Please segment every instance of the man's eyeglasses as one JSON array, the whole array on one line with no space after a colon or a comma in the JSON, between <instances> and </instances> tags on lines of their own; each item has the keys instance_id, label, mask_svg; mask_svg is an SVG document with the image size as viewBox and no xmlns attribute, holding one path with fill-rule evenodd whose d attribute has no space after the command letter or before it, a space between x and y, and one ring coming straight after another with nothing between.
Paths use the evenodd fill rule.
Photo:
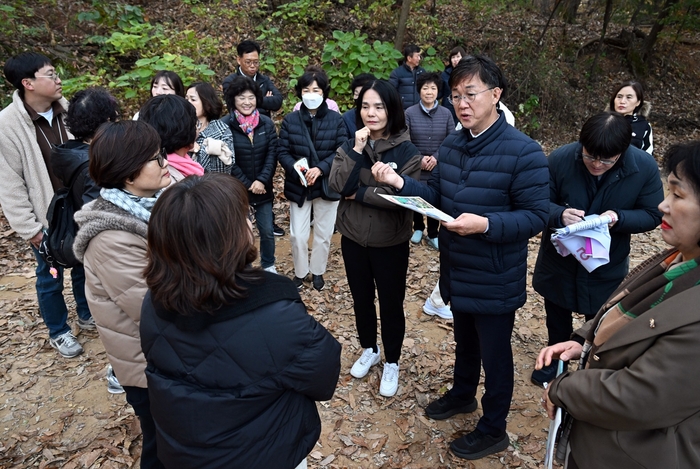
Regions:
<instances>
[{"instance_id":1,"label":"man's eyeglasses","mask_svg":"<svg viewBox=\"0 0 700 469\"><path fill-rule=\"evenodd\" d=\"M582 153L582 155L583 159L592 163L597 162L598 162L604 165L609 166L615 164L617 160L618 160L620 155L616 156L615 158L607 159L597 158L589 155L585 153Z\"/></svg>"},{"instance_id":2,"label":"man's eyeglasses","mask_svg":"<svg viewBox=\"0 0 700 469\"><path fill-rule=\"evenodd\" d=\"M157 155L152 158L148 160L148 162L152 161L156 161L161 168L165 168L165 161L167 161L167 154L164 148L161 148Z\"/></svg>"},{"instance_id":3,"label":"man's eyeglasses","mask_svg":"<svg viewBox=\"0 0 700 469\"><path fill-rule=\"evenodd\" d=\"M247 66L249 67L254 66L258 66L260 65L260 61L256 60L244 60L243 63Z\"/></svg>"},{"instance_id":4,"label":"man's eyeglasses","mask_svg":"<svg viewBox=\"0 0 700 469\"><path fill-rule=\"evenodd\" d=\"M35 75L35 78L48 78L55 82L58 82L60 78L59 74L57 73L51 73L53 74L45 75Z\"/></svg>"},{"instance_id":5,"label":"man's eyeglasses","mask_svg":"<svg viewBox=\"0 0 700 469\"><path fill-rule=\"evenodd\" d=\"M450 96L448 99L452 105L457 106L460 101L464 101L468 103L474 102L477 96L482 93L495 89L497 87L493 87L478 92L472 93L467 93L463 96L457 95Z\"/></svg>"}]
</instances>

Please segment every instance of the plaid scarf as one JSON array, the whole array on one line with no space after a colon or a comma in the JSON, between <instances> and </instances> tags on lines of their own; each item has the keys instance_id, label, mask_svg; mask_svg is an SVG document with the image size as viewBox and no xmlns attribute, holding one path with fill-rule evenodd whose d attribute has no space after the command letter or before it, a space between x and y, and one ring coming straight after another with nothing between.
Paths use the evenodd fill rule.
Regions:
<instances>
[{"instance_id":1,"label":"plaid scarf","mask_svg":"<svg viewBox=\"0 0 700 469\"><path fill-rule=\"evenodd\" d=\"M592 343L589 338L584 345L584 351L586 355L595 354L598 349L618 331L640 315L679 293L700 284L700 271L698 267L700 258L683 261L681 254L676 249L671 249L649 259L636 268L627 278L603 307L606 311L601 317L595 328Z\"/></svg>"},{"instance_id":2,"label":"plaid scarf","mask_svg":"<svg viewBox=\"0 0 700 469\"><path fill-rule=\"evenodd\" d=\"M150 198L136 196L125 190L113 188L109 189L103 187L100 192L101 197L109 202L126 211L137 218L142 220L147 223L149 222L152 209L157 199L163 191L162 189L157 192L154 197Z\"/></svg>"}]
</instances>

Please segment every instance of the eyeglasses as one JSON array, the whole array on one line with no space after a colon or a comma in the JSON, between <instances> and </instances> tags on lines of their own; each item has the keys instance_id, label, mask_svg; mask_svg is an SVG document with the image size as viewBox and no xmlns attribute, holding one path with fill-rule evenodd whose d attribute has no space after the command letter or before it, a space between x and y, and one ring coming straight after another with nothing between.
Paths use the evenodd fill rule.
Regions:
<instances>
[{"instance_id":1,"label":"eyeglasses","mask_svg":"<svg viewBox=\"0 0 700 469\"><path fill-rule=\"evenodd\" d=\"M258 60L244 60L243 63L247 66L251 67L252 66L258 66L260 65L260 61Z\"/></svg>"},{"instance_id":2,"label":"eyeglasses","mask_svg":"<svg viewBox=\"0 0 700 469\"><path fill-rule=\"evenodd\" d=\"M472 93L466 93L466 95L462 96L457 95L451 96L448 99L451 104L457 106L460 101L464 101L468 103L474 102L477 96L482 93L495 89L497 87L493 87L478 92Z\"/></svg>"},{"instance_id":3,"label":"eyeglasses","mask_svg":"<svg viewBox=\"0 0 700 469\"><path fill-rule=\"evenodd\" d=\"M157 155L152 158L148 160L148 162L152 161L156 161L161 168L165 168L165 161L167 161L167 154L164 148L161 148Z\"/></svg>"},{"instance_id":4,"label":"eyeglasses","mask_svg":"<svg viewBox=\"0 0 700 469\"><path fill-rule=\"evenodd\" d=\"M618 160L620 155L616 156L615 158L607 159L598 158L594 157L582 152L582 155L583 159L592 163L598 162L604 165L609 166L615 164L617 160Z\"/></svg>"},{"instance_id":5,"label":"eyeglasses","mask_svg":"<svg viewBox=\"0 0 700 469\"><path fill-rule=\"evenodd\" d=\"M251 224L255 222L256 209L252 206L249 206L249 209L247 217Z\"/></svg>"},{"instance_id":6,"label":"eyeglasses","mask_svg":"<svg viewBox=\"0 0 700 469\"><path fill-rule=\"evenodd\" d=\"M57 73L53 73L49 75L35 75L35 78L48 78L55 82L58 82L60 78L59 74Z\"/></svg>"}]
</instances>

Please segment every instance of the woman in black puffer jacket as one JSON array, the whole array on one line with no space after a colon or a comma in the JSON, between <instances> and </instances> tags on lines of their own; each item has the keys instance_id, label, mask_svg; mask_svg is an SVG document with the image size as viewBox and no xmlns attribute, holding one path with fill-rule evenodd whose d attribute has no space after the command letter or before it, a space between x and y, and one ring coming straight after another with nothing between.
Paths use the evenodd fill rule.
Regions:
<instances>
[{"instance_id":1,"label":"woman in black puffer jacket","mask_svg":"<svg viewBox=\"0 0 700 469\"><path fill-rule=\"evenodd\" d=\"M325 271L335 222L338 200L331 200L324 195L322 188L322 178L328 177L336 151L347 139L346 127L340 114L329 110L325 101L330 89L328 77L323 71L308 71L299 78L295 88L298 97L302 99L301 109L284 117L279 137L279 160L285 171L284 195L290 202L290 238L295 271L294 282L298 289L302 288L305 277L311 271L314 288L321 291L325 284L323 277ZM308 250L312 206L314 214L314 239L310 262ZM301 158L306 158L305 174L302 179L293 166Z\"/></svg>"},{"instance_id":2,"label":"woman in black puffer jacket","mask_svg":"<svg viewBox=\"0 0 700 469\"><path fill-rule=\"evenodd\" d=\"M262 102L262 92L251 78L244 76L236 76L226 88L225 98L230 114L221 120L231 128L235 157L230 173L241 181L248 191L249 202L256 210L256 222L260 236L260 256L261 268L276 274L275 261L275 243L273 229L274 217L272 207L274 197L272 183L276 165L278 143L276 130L272 120L259 112L257 108Z\"/></svg>"},{"instance_id":3,"label":"woman in black puffer jacket","mask_svg":"<svg viewBox=\"0 0 700 469\"><path fill-rule=\"evenodd\" d=\"M200 177L192 176L167 189L153 209L148 232L149 259L145 274L150 291L144 300L141 317L141 341L147 364L146 374L153 418L156 424L159 458L167 469L224 469L247 468L286 469L306 467L306 456L316 444L322 427L315 401L330 400L336 387L340 366L340 344L307 311L290 279L251 267L256 254L250 223L245 223L248 210L247 192L240 182L226 175L210 173Z\"/></svg>"}]
</instances>

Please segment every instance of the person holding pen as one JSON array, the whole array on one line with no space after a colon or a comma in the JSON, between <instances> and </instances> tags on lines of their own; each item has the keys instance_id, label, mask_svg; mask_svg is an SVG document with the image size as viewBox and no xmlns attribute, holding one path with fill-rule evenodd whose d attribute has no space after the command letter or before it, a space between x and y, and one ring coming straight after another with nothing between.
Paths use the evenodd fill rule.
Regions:
<instances>
[{"instance_id":1,"label":"person holding pen","mask_svg":"<svg viewBox=\"0 0 700 469\"><path fill-rule=\"evenodd\" d=\"M533 287L544 299L549 345L567 341L573 332L572 312L578 312L590 320L628 272L631 234L650 231L661 223L661 214L657 207L663 198L663 190L657 164L651 155L631 145L632 134L629 122L620 113L604 112L594 115L585 122L580 133L579 142L568 144L554 151L548 158L550 174L550 208L547 234L543 235L533 277ZM579 222L588 214L609 215L614 220L609 226L611 235L610 262L589 273L573 256L562 257L557 252L548 235L552 230ZM551 364L533 372L530 381L539 386L554 379L558 362L554 359Z\"/></svg>"}]
</instances>

